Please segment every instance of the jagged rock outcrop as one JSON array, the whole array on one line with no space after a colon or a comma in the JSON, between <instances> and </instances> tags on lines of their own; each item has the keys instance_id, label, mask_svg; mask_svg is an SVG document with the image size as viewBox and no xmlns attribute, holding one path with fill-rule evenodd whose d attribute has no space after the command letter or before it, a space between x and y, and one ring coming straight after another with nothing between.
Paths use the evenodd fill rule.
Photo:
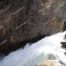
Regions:
<instances>
[{"instance_id":1,"label":"jagged rock outcrop","mask_svg":"<svg viewBox=\"0 0 66 66\"><path fill-rule=\"evenodd\" d=\"M32 40L38 37L49 35L51 35L60 31L62 31L66 29L65 27L66 23L66 1L64 0L0 0L0 52L2 52L14 50L19 47L21 46L25 46L23 45L28 41ZM22 43L20 42L24 42L24 44Z\"/></svg>"}]
</instances>

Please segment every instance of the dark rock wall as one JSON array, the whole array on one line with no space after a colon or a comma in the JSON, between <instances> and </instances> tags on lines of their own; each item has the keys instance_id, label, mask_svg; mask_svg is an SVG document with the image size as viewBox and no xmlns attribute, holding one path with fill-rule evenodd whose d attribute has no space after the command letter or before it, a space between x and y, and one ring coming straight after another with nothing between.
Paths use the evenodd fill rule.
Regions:
<instances>
[{"instance_id":1,"label":"dark rock wall","mask_svg":"<svg viewBox=\"0 0 66 66\"><path fill-rule=\"evenodd\" d=\"M37 39L44 36L51 35L60 31L61 31L65 30L66 18L66 1L64 0L0 0L0 52L6 52L7 50L10 51L8 50L13 50L21 46L24 46L26 42L31 41L34 39Z\"/></svg>"}]
</instances>

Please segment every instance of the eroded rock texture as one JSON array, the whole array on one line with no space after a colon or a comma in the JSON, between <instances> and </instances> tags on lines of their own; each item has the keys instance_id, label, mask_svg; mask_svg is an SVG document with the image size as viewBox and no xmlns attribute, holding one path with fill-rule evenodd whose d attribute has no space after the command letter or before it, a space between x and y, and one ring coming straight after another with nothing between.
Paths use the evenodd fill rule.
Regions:
<instances>
[{"instance_id":1,"label":"eroded rock texture","mask_svg":"<svg viewBox=\"0 0 66 66\"><path fill-rule=\"evenodd\" d=\"M32 40L38 37L49 35L56 33L60 31L66 30L65 26L66 24L66 0L0 0L0 52L4 52L8 50L9 51L10 49L10 51L15 49L21 46L25 46L23 45L28 41ZM24 42L24 44L22 43L20 42Z\"/></svg>"}]
</instances>

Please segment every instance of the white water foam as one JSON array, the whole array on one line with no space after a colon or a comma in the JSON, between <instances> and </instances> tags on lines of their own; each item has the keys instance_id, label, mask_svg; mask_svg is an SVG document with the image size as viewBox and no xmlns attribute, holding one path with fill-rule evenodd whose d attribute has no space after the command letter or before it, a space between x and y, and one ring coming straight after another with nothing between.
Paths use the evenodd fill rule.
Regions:
<instances>
[{"instance_id":1,"label":"white water foam","mask_svg":"<svg viewBox=\"0 0 66 66\"><path fill-rule=\"evenodd\" d=\"M29 43L26 45L24 49L20 48L20 49L14 52L11 52L8 56L4 57L2 57L4 58L0 60L0 66L32 66L38 64L42 61L47 58L49 54L51 54L57 57L56 59L58 62L58 64L60 60L64 65L66 62L66 56L64 55L65 51L66 50L61 47L61 42L65 42L65 37L64 39L66 32L66 31L64 32L60 32L51 36L48 36L35 43L31 45L29 45Z\"/></svg>"}]
</instances>

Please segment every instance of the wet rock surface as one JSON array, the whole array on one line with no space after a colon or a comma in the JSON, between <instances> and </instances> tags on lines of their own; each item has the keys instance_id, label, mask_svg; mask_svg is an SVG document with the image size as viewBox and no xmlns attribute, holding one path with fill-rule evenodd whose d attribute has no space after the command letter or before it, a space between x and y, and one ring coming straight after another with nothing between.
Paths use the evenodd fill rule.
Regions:
<instances>
[{"instance_id":1,"label":"wet rock surface","mask_svg":"<svg viewBox=\"0 0 66 66\"><path fill-rule=\"evenodd\" d=\"M38 40L42 38L43 37L48 36L46 35L51 35L58 32L66 30L65 26L66 24L66 1L64 0L0 0L0 52L7 52L5 51L9 52L18 48L22 46L22 47L28 42L32 42L36 40L34 39Z\"/></svg>"}]
</instances>

